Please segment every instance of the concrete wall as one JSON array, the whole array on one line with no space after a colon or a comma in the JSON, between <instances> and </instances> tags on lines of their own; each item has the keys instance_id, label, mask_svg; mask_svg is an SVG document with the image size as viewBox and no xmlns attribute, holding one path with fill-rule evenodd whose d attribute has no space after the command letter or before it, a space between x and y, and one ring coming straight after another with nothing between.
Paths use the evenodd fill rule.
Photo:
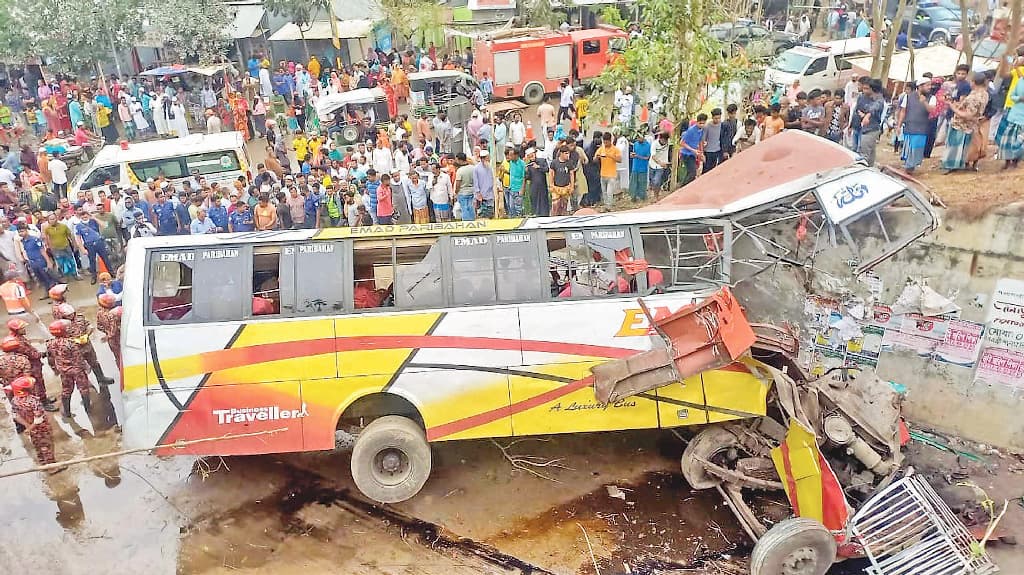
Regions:
<instances>
[{"instance_id":1,"label":"concrete wall","mask_svg":"<svg viewBox=\"0 0 1024 575\"><path fill-rule=\"evenodd\" d=\"M1020 208L1008 208L977 221L966 221L953 214L941 214L943 221L937 231L924 237L890 260L879 265L874 271L882 281L883 289L877 301L883 305L895 302L909 278L925 279L930 287L950 298L962 308L960 319L984 324L996 282L1002 278L1024 279L1024 231ZM997 446L1024 448L1024 379L1016 387L975 383L975 367L964 367L938 361L898 347L880 354L876 371L881 378L905 385L909 390L904 412L911 421L939 430ZM867 296L867 286L857 281L812 277L791 268L781 267L735 289L753 321L790 322L800 325L805 334L811 327L803 309L807 283L812 285L811 292L832 297ZM817 263L834 270L841 268L849 254L841 248L823 254Z\"/></svg>"}]
</instances>

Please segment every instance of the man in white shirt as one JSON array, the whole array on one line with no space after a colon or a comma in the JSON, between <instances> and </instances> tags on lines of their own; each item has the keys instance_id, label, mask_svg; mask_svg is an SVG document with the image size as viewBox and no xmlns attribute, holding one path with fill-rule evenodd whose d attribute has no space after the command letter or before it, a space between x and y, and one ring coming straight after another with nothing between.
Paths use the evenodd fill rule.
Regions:
<instances>
[{"instance_id":1,"label":"man in white shirt","mask_svg":"<svg viewBox=\"0 0 1024 575\"><path fill-rule=\"evenodd\" d=\"M656 199L665 181L666 170L669 168L669 149L668 134L663 132L658 135L652 142L650 162L649 164L650 172L648 180L648 196Z\"/></svg>"},{"instance_id":2,"label":"man in white shirt","mask_svg":"<svg viewBox=\"0 0 1024 575\"><path fill-rule=\"evenodd\" d=\"M526 130L525 124L522 121L521 116L517 116L517 119L509 124L509 137L512 143L516 146L522 146L525 140Z\"/></svg>"},{"instance_id":3,"label":"man in white shirt","mask_svg":"<svg viewBox=\"0 0 1024 575\"><path fill-rule=\"evenodd\" d=\"M630 126L632 122L634 99L631 87L626 87L623 93L616 101L616 105L619 110L619 115L618 122L626 126Z\"/></svg>"},{"instance_id":4,"label":"man in white shirt","mask_svg":"<svg viewBox=\"0 0 1024 575\"><path fill-rule=\"evenodd\" d=\"M429 72L433 70L435 65L433 61L425 54L421 56L419 64L419 72Z\"/></svg>"},{"instance_id":5,"label":"man in white shirt","mask_svg":"<svg viewBox=\"0 0 1024 575\"><path fill-rule=\"evenodd\" d=\"M67 175L68 167L66 163L62 160L58 153L53 158L49 160L48 164L51 175L51 179L54 193L61 197L66 197L68 189L68 179Z\"/></svg>"},{"instance_id":6,"label":"man in white shirt","mask_svg":"<svg viewBox=\"0 0 1024 575\"><path fill-rule=\"evenodd\" d=\"M568 80L563 80L561 85L560 98L560 106L557 121L560 122L564 120L571 120L574 100L574 91Z\"/></svg>"},{"instance_id":7,"label":"man in white shirt","mask_svg":"<svg viewBox=\"0 0 1024 575\"><path fill-rule=\"evenodd\" d=\"M391 149L384 146L385 141L381 138L377 143L377 147L373 149L371 162L372 166L378 173L385 174L390 174L393 167L393 155Z\"/></svg>"}]
</instances>

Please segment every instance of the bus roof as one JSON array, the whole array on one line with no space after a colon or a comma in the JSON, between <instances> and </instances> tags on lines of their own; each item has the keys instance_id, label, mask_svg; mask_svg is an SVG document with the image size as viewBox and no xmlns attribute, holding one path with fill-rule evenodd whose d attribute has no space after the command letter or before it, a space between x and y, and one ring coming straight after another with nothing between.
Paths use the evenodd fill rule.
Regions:
<instances>
[{"instance_id":1,"label":"bus roof","mask_svg":"<svg viewBox=\"0 0 1024 575\"><path fill-rule=\"evenodd\" d=\"M182 153L192 154L217 151L228 149L241 149L244 145L241 133L236 131L211 134L196 133L185 138L167 139L135 143L129 143L127 149L123 149L118 145L107 145L100 150L93 161L93 165L110 165L123 162L131 162L165 157Z\"/></svg>"}]
</instances>

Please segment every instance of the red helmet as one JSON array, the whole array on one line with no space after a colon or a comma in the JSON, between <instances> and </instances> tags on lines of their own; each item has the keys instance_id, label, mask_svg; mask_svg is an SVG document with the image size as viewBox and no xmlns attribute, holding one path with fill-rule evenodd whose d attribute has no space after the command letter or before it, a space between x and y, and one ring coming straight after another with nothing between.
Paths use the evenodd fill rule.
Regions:
<instances>
[{"instance_id":1,"label":"red helmet","mask_svg":"<svg viewBox=\"0 0 1024 575\"><path fill-rule=\"evenodd\" d=\"M61 303L55 307L54 311L54 315L55 319L69 319L75 316L75 308L71 304L65 303Z\"/></svg>"},{"instance_id":2,"label":"red helmet","mask_svg":"<svg viewBox=\"0 0 1024 575\"><path fill-rule=\"evenodd\" d=\"M11 333L15 333L19 332L24 329L29 325L25 320L18 318L12 318L7 322L7 326Z\"/></svg>"},{"instance_id":3,"label":"red helmet","mask_svg":"<svg viewBox=\"0 0 1024 575\"><path fill-rule=\"evenodd\" d=\"M49 325L49 330L52 335L56 337L61 337L67 334L68 331L71 327L71 321L64 319L60 319L53 322Z\"/></svg>"},{"instance_id":4,"label":"red helmet","mask_svg":"<svg viewBox=\"0 0 1024 575\"><path fill-rule=\"evenodd\" d=\"M10 385L12 392L16 395L24 395L29 393L35 385L35 379L32 377L27 375L23 375L16 378Z\"/></svg>"},{"instance_id":5,"label":"red helmet","mask_svg":"<svg viewBox=\"0 0 1024 575\"><path fill-rule=\"evenodd\" d=\"M101 307L109 309L114 307L116 305L117 299L115 295L109 292L105 292L98 296L98 302Z\"/></svg>"},{"instance_id":6,"label":"red helmet","mask_svg":"<svg viewBox=\"0 0 1024 575\"><path fill-rule=\"evenodd\" d=\"M68 284L57 284L49 289L49 294L50 298L55 299L63 299L64 295L68 288Z\"/></svg>"},{"instance_id":7,"label":"red helmet","mask_svg":"<svg viewBox=\"0 0 1024 575\"><path fill-rule=\"evenodd\" d=\"M19 349L21 344L20 340L14 336L9 335L0 340L0 348L5 352L11 352L15 351Z\"/></svg>"}]
</instances>

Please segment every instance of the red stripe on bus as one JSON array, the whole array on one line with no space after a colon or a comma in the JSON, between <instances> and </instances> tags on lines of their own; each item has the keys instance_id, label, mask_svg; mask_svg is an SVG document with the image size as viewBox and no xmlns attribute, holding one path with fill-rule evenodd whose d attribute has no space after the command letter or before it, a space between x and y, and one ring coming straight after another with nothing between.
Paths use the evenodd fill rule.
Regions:
<instances>
[{"instance_id":1,"label":"red stripe on bus","mask_svg":"<svg viewBox=\"0 0 1024 575\"><path fill-rule=\"evenodd\" d=\"M787 443L783 442L780 446L781 453L783 458L783 464L785 475L785 479L789 488L790 500L795 515L800 517L800 509L796 481L793 473L789 447Z\"/></svg>"},{"instance_id":2,"label":"red stripe on bus","mask_svg":"<svg viewBox=\"0 0 1024 575\"><path fill-rule=\"evenodd\" d=\"M541 405L593 384L593 376L590 376L567 384L513 404L433 427L427 430L427 439L431 441L451 435L510 416Z\"/></svg>"},{"instance_id":3,"label":"red stripe on bus","mask_svg":"<svg viewBox=\"0 0 1024 575\"><path fill-rule=\"evenodd\" d=\"M432 349L441 348L464 349L478 349L554 353L615 359L627 357L640 352L631 349L585 344L481 337L423 335L400 335L396 336L357 336L271 343L200 353L203 372L213 372L253 364L338 352L386 349Z\"/></svg>"}]
</instances>

